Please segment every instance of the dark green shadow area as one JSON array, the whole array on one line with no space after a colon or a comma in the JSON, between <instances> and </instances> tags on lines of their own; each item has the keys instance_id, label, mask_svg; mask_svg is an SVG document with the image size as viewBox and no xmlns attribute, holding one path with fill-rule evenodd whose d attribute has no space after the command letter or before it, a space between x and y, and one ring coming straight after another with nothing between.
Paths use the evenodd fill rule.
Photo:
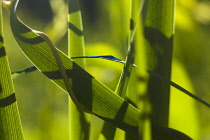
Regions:
<instances>
[{"instance_id":1,"label":"dark green shadow area","mask_svg":"<svg viewBox=\"0 0 210 140\"><path fill-rule=\"evenodd\" d=\"M0 85L0 94L1 94L3 90L1 84Z\"/></svg>"},{"instance_id":2,"label":"dark green shadow area","mask_svg":"<svg viewBox=\"0 0 210 140\"><path fill-rule=\"evenodd\" d=\"M75 34L79 36L83 36L83 31L78 28L73 24L69 22L69 29L75 33Z\"/></svg>"},{"instance_id":3,"label":"dark green shadow area","mask_svg":"<svg viewBox=\"0 0 210 140\"><path fill-rule=\"evenodd\" d=\"M165 49L165 50L169 49L169 46L172 45L173 41L173 36L169 37L171 38L166 37L163 33L158 30L154 28L148 27L144 27L144 33L145 37L147 40L151 45L152 46L157 45L158 43L159 47L161 47ZM156 52L160 52L157 50L156 50ZM158 49L159 48L154 48L157 49ZM163 53L162 55L164 55Z\"/></svg>"},{"instance_id":4,"label":"dark green shadow area","mask_svg":"<svg viewBox=\"0 0 210 140\"><path fill-rule=\"evenodd\" d=\"M28 26L27 29L22 22L17 18L16 14L11 14L10 19L11 24L10 22L11 26L12 30L13 30L19 33L26 33L31 31L31 28L30 30Z\"/></svg>"},{"instance_id":5,"label":"dark green shadow area","mask_svg":"<svg viewBox=\"0 0 210 140\"><path fill-rule=\"evenodd\" d=\"M0 50L0 57L2 57L6 55L6 52L4 47L1 47Z\"/></svg>"},{"instance_id":6,"label":"dark green shadow area","mask_svg":"<svg viewBox=\"0 0 210 140\"><path fill-rule=\"evenodd\" d=\"M41 72L49 78L49 79L54 80L62 79L62 76L59 70L55 71L51 71ZM72 78L72 70L70 69L67 70L66 68L66 73L68 77L68 78Z\"/></svg>"},{"instance_id":7,"label":"dark green shadow area","mask_svg":"<svg viewBox=\"0 0 210 140\"><path fill-rule=\"evenodd\" d=\"M4 36L0 35L0 42L2 42L3 44L4 40L3 42L3 37Z\"/></svg>"},{"instance_id":8,"label":"dark green shadow area","mask_svg":"<svg viewBox=\"0 0 210 140\"><path fill-rule=\"evenodd\" d=\"M96 114L95 115L104 120L109 122L113 124L117 127L119 127L119 128L124 130L129 133L135 136L137 136L138 132L138 127L136 126L131 126L124 122L123 121L129 105L130 104L125 101L124 100L116 115L114 119L104 118L106 117L100 116Z\"/></svg>"},{"instance_id":9,"label":"dark green shadow area","mask_svg":"<svg viewBox=\"0 0 210 140\"><path fill-rule=\"evenodd\" d=\"M149 44L150 42L150 48L148 48L150 56L148 54L148 59L149 69L150 69L156 73L157 73L168 79L170 79L171 71L172 53L173 39L173 35L169 38L161 32L159 30L152 28L148 27L144 27L144 31L145 37ZM167 126L168 126L169 104L169 99L170 85L152 76L149 77L148 88L148 93L150 101L152 105L152 120L157 120L157 122L162 122L162 124L160 125Z\"/></svg>"},{"instance_id":10,"label":"dark green shadow area","mask_svg":"<svg viewBox=\"0 0 210 140\"><path fill-rule=\"evenodd\" d=\"M93 77L74 62L73 63L73 68L71 69L66 70L67 77L72 79L72 88L79 102L83 104L89 111L92 111L92 79ZM55 71L51 71L43 72L48 78L54 80L58 79L62 79L62 78L61 74L59 70Z\"/></svg>"},{"instance_id":11,"label":"dark green shadow area","mask_svg":"<svg viewBox=\"0 0 210 140\"><path fill-rule=\"evenodd\" d=\"M69 0L68 4L69 14L71 14L75 12L80 11L79 4L78 5L78 0Z\"/></svg>"},{"instance_id":12,"label":"dark green shadow area","mask_svg":"<svg viewBox=\"0 0 210 140\"><path fill-rule=\"evenodd\" d=\"M84 70L78 65L74 62L73 63L73 67L71 72L72 84L72 88L76 97L79 102L85 106L88 110L92 112L92 101L93 103L92 96L92 79L93 77ZM84 140L88 140L89 138L89 131L90 125L89 123L84 120L86 120L84 115L86 114L82 113L81 109L78 109L80 113L80 119L85 127L82 128L84 128L82 132L84 133Z\"/></svg>"},{"instance_id":13,"label":"dark green shadow area","mask_svg":"<svg viewBox=\"0 0 210 140\"><path fill-rule=\"evenodd\" d=\"M92 102L93 104L92 95L92 79L93 77L74 62L73 61L72 75L71 73L72 83L72 88L79 102L83 104L86 108L92 112Z\"/></svg>"},{"instance_id":14,"label":"dark green shadow area","mask_svg":"<svg viewBox=\"0 0 210 140\"><path fill-rule=\"evenodd\" d=\"M44 42L45 40L39 36L37 36L33 38L27 38L23 37L19 34L24 33L32 32L32 30L28 27L25 25L24 27L24 23L22 23L20 22L15 14L11 14L10 19L11 23L12 21L11 25L12 31L15 36L16 37L20 40L28 44L38 44Z\"/></svg>"},{"instance_id":15,"label":"dark green shadow area","mask_svg":"<svg viewBox=\"0 0 210 140\"><path fill-rule=\"evenodd\" d=\"M0 100L0 107L5 107L10 105L14 103L15 101L16 103L16 100L15 93L12 94L5 98L1 99Z\"/></svg>"},{"instance_id":16,"label":"dark green shadow area","mask_svg":"<svg viewBox=\"0 0 210 140\"><path fill-rule=\"evenodd\" d=\"M110 123L106 121L105 120L103 127L102 133L107 140L113 140L115 135L116 129L117 127Z\"/></svg>"},{"instance_id":17,"label":"dark green shadow area","mask_svg":"<svg viewBox=\"0 0 210 140\"><path fill-rule=\"evenodd\" d=\"M153 134L156 139L154 140L194 140L185 134L181 132L174 129L169 128L158 125L154 123L153 123L154 133Z\"/></svg>"},{"instance_id":18,"label":"dark green shadow area","mask_svg":"<svg viewBox=\"0 0 210 140\"><path fill-rule=\"evenodd\" d=\"M26 43L27 44L36 45L34 44L39 44L45 41L44 39L39 36L38 36L34 38L27 38L23 37L19 34L15 34L17 35L14 37L16 37L20 40Z\"/></svg>"},{"instance_id":19,"label":"dark green shadow area","mask_svg":"<svg viewBox=\"0 0 210 140\"><path fill-rule=\"evenodd\" d=\"M135 23L133 19L130 19L130 30L134 30L135 28Z\"/></svg>"}]
</instances>

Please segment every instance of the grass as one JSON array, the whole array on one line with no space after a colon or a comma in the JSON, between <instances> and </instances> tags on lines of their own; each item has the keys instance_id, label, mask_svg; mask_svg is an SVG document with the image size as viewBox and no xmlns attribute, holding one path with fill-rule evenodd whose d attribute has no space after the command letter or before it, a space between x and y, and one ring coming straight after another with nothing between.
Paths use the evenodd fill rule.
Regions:
<instances>
[{"instance_id":1,"label":"grass","mask_svg":"<svg viewBox=\"0 0 210 140\"><path fill-rule=\"evenodd\" d=\"M175 97L177 91L169 90L171 85L209 106L207 102L183 88L186 83L190 83L189 80L180 86L170 80L172 70L172 80L177 78L173 76L173 69L171 65L176 62L172 61L173 40L175 32L175 0L166 1L154 0L149 2L136 0L126 1L107 2L105 5L111 12L110 18L117 21L111 24L111 31L115 34L108 34L116 39L115 44L120 49L121 53L126 50L125 66L111 62L100 60L96 58L92 60L80 59L70 59L69 57L83 56L88 55L93 52L94 47L85 42L83 26L80 6L77 0L69 0L67 4L69 9L68 16L68 56L53 43L50 35L47 35L42 32L33 30L18 19L16 13L18 0L13 2L10 7L11 15L10 19L12 32L18 45L22 51L37 69L67 93L71 99L69 101L69 105L65 104L66 108L69 106L69 116L65 116L68 123L62 128L68 129L69 136L62 137L65 139L114 139L152 139L156 140L163 139L192 139L197 139L199 135L196 128L197 124L196 112L191 108L195 103L191 101L187 102L190 116L178 118L182 114L178 111L183 109L177 105L178 97ZM115 83L116 87L110 88L94 77L102 72L91 71L91 66L93 63L106 66L104 69L109 71L110 64L121 71L121 76ZM23 135L16 102L8 107L13 107L12 112L16 114L16 118L8 122L4 121L1 122L16 124L15 131L12 130L13 126L6 129L2 123L3 130L10 130L13 136L19 139L23 139ZM13 86L11 80L10 71L8 67L6 71L4 66L1 71L7 73L8 77L3 72L0 80L4 80L1 84L3 85L5 80L11 83L9 89L12 94ZM46 116L40 119L45 124L53 114L52 111L44 109L42 113ZM182 124L181 120L189 119L190 117L195 124L188 122L188 126L197 131L188 131L186 127L180 127ZM13 76L21 76L34 69L32 68L19 71L13 74ZM95 44L96 48L107 47L106 53L113 48L109 45ZM46 132L53 137L51 134L51 123L47 123L47 127L43 127ZM187 78L182 66L177 64L175 67L181 67L178 70L182 76ZM2 140L12 135L1 133ZM56 92L50 91L49 97L52 98ZM116 7L120 11L123 16L117 15ZM10 108L3 107L2 110L9 111ZM9 66L7 60L2 64ZM104 80L112 77L112 75L108 75ZM185 88L190 90L190 84ZM4 117L9 120L9 114ZM189 97L183 96L187 101ZM4 49L0 49L2 54ZM1 92L5 92L3 87ZM99 56L104 54L95 54ZM101 53L102 49L97 52ZM56 38L54 34L52 38ZM34 134L39 136L39 133ZM41 135L42 138L46 136Z\"/></svg>"}]
</instances>

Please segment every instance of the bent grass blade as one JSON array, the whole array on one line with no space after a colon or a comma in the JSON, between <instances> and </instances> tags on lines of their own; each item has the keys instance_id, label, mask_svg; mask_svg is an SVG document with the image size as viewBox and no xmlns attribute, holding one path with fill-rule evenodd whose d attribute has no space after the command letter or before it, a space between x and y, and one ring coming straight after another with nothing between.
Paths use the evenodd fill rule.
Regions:
<instances>
[{"instance_id":1,"label":"bent grass blade","mask_svg":"<svg viewBox=\"0 0 210 140\"><path fill-rule=\"evenodd\" d=\"M38 69L50 79L60 87L64 90L67 91L66 83L64 83L64 78L61 74L60 66L58 66L58 62L55 56L55 51L59 54L60 59L65 70L64 71L66 74L70 84L73 92L68 93L78 107L107 121L124 130L133 134L137 134L138 126L138 119L141 115L141 111L136 108L124 100L120 97L114 94L114 92L104 85L98 81L81 67L74 62L67 56L57 48L52 51L51 47L49 43L50 40L45 38L41 37L39 33L33 30L20 21L16 15L16 9L19 1L16 2L12 9L11 16L11 27L15 38L19 46L23 52Z\"/></svg>"}]
</instances>

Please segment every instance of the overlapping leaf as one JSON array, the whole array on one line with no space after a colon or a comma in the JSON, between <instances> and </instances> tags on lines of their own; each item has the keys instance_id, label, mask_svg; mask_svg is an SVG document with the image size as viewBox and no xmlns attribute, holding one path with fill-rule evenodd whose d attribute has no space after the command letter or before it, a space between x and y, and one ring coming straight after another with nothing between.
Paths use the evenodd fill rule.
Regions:
<instances>
[{"instance_id":1,"label":"overlapping leaf","mask_svg":"<svg viewBox=\"0 0 210 140\"><path fill-rule=\"evenodd\" d=\"M16 14L16 10L18 2L17 0L13 7L11 14L11 27L16 40L20 47L24 53L36 67L50 79L62 88L67 91L65 76L62 75L63 70L60 70L60 65L64 67L64 71L67 76L70 85L73 92L69 91L69 93L74 102L80 109L83 109L88 112L92 113L101 118L112 123L118 127L132 133L137 133L138 119L142 113L133 106L124 101L123 99L116 95L109 89L101 83L97 81L94 77L89 74L83 69L63 53L56 48L56 52L51 49L52 45L48 39L45 34L45 39L36 33L39 32L34 31L25 25L17 18ZM59 56L61 61L59 65L58 62ZM57 52L59 55L57 58L55 55Z\"/></svg>"}]
</instances>

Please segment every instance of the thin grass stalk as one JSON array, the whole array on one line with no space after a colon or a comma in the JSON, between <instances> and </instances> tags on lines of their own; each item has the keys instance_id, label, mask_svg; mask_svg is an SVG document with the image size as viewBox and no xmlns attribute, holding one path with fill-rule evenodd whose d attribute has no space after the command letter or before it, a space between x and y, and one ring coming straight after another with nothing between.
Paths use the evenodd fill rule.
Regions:
<instances>
[{"instance_id":1,"label":"thin grass stalk","mask_svg":"<svg viewBox=\"0 0 210 140\"><path fill-rule=\"evenodd\" d=\"M82 22L81 13L78 0L69 0L68 3L68 29L68 53L69 57L82 56L84 56L85 52L84 41L83 29ZM86 113L80 110L74 103L71 99L69 99L70 113L70 140L87 140L89 137L89 114ZM75 62L81 66L81 67L85 68L85 59L75 59Z\"/></svg>"},{"instance_id":2,"label":"thin grass stalk","mask_svg":"<svg viewBox=\"0 0 210 140\"><path fill-rule=\"evenodd\" d=\"M134 44L134 52L133 56L134 62L138 67L137 68L133 68L130 74L130 78L127 91L127 100L136 106L141 110L143 111L144 117L149 111L149 106L146 95L147 91L148 74L145 70L147 65L147 61L145 52L144 37L141 18L142 8L144 4L144 0L132 0L130 27L130 38L129 42L133 40ZM136 139L141 139L141 140L146 138L145 133L146 131L147 133L147 137L150 133L147 121L148 123L148 118L144 118L140 117L139 120L139 125L138 130L139 128L138 134L138 138ZM126 135L126 139L129 140L131 136L127 134Z\"/></svg>"},{"instance_id":3,"label":"thin grass stalk","mask_svg":"<svg viewBox=\"0 0 210 140\"><path fill-rule=\"evenodd\" d=\"M129 79L129 73L128 75L130 69L128 69L133 67L132 57L132 53L134 52L128 52L128 55L131 55L126 57L125 65L121 74L120 81L119 79L118 84L115 90L115 94L116 94L125 99L126 97L126 91ZM116 26L114 32L114 33L117 37L120 43L119 43L121 48L129 48L128 51L130 51L130 45L129 26L127 26L127 22L123 22L123 25L119 26L119 24L113 23L112 22L112 26ZM102 132L104 136L107 140L115 139L116 140L121 137L118 135L123 135L124 131L123 133L117 133L117 127L113 125L108 122L105 122L103 128ZM117 3L118 5L119 11L124 11L119 13L125 13L124 10L129 11L125 14L131 13L131 7L127 7L127 6L131 5L131 1L118 1L114 2L110 2L110 6L113 13L117 13L116 8ZM112 16L115 18L118 18L118 22L121 21L127 20L126 15L122 17L119 16L117 17ZM125 10L125 6L126 4L126 9ZM128 44L124 43L127 42L128 42ZM126 42L126 38L127 36L127 40ZM129 5L128 4L129 2Z\"/></svg>"},{"instance_id":4,"label":"thin grass stalk","mask_svg":"<svg viewBox=\"0 0 210 140\"><path fill-rule=\"evenodd\" d=\"M150 0L148 4L144 30L145 30L145 37L148 43L147 45L148 53L149 69L163 76L168 79L170 79L171 74L172 52L173 45L174 25L175 0ZM164 82L153 77L150 77L149 80L148 89L152 112L151 111L152 129L152 138L155 140L158 135L155 131L154 124L157 124L166 127L168 126L169 112L170 85L165 83Z\"/></svg>"}]
</instances>

